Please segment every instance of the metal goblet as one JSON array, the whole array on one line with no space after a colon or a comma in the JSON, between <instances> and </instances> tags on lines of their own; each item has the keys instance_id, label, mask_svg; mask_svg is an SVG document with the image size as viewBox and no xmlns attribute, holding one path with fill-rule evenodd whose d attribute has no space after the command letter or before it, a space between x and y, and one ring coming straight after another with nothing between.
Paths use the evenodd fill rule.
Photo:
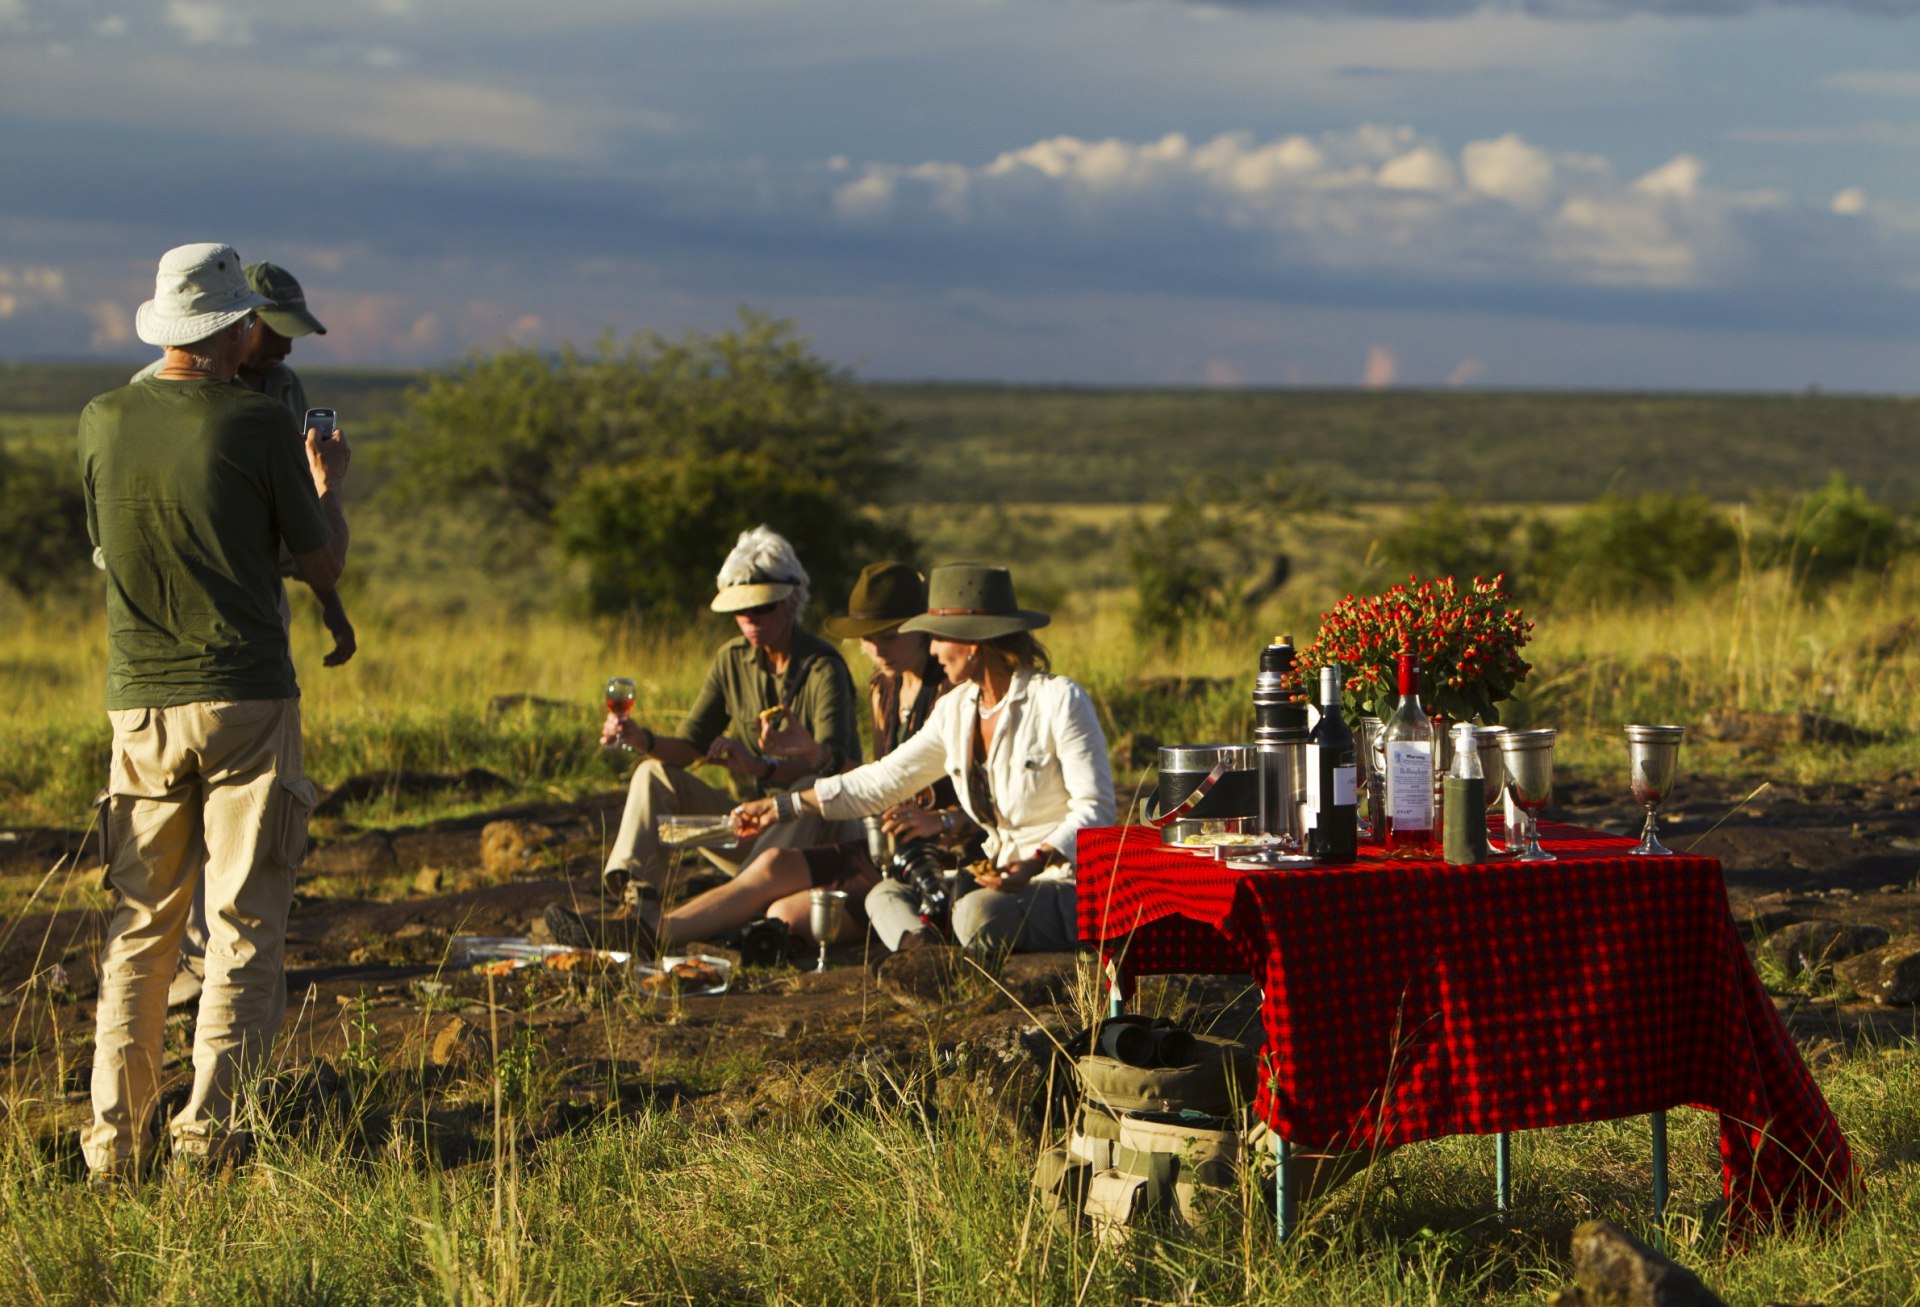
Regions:
<instances>
[{"instance_id":1,"label":"metal goblet","mask_svg":"<svg viewBox=\"0 0 1920 1307\"><path fill-rule=\"evenodd\" d=\"M847 919L846 901L848 897L847 892L824 888L814 888L810 892L809 926L818 944L819 954L815 972L823 972L827 969L827 954L830 942L837 935Z\"/></svg>"},{"instance_id":2,"label":"metal goblet","mask_svg":"<svg viewBox=\"0 0 1920 1307\"><path fill-rule=\"evenodd\" d=\"M1475 737L1487 795L1487 810L1489 815L1504 811L1505 770L1500 742L1509 731L1507 727L1496 725L1476 726ZM1512 852L1513 831L1506 831L1504 843L1489 839L1489 846L1496 852Z\"/></svg>"},{"instance_id":3,"label":"metal goblet","mask_svg":"<svg viewBox=\"0 0 1920 1307\"><path fill-rule=\"evenodd\" d=\"M1537 815L1550 802L1552 791L1552 750L1556 731L1549 729L1509 730L1500 741L1506 780L1504 788L1508 797L1525 818L1523 841L1517 857L1522 862L1555 861L1555 857L1540 848ZM1515 846L1510 837L1508 844L1510 851Z\"/></svg>"},{"instance_id":4,"label":"metal goblet","mask_svg":"<svg viewBox=\"0 0 1920 1307\"><path fill-rule=\"evenodd\" d=\"M1643 856L1672 854L1657 837L1657 810L1670 794L1680 745L1686 728L1675 725L1629 725L1624 729L1628 743L1633 798L1647 811L1640 844L1629 852Z\"/></svg>"}]
</instances>

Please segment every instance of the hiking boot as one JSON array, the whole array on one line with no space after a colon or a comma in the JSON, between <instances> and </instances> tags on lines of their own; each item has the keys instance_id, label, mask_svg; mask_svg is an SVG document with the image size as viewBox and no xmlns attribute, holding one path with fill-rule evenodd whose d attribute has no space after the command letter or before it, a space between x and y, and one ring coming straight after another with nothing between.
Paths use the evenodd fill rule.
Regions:
<instances>
[{"instance_id":1,"label":"hiking boot","mask_svg":"<svg viewBox=\"0 0 1920 1307\"><path fill-rule=\"evenodd\" d=\"M623 908L602 916L589 917L562 903L555 902L545 909L544 922L554 942L569 948L596 950L604 949L624 951L651 958L658 952L654 933L644 920Z\"/></svg>"}]
</instances>

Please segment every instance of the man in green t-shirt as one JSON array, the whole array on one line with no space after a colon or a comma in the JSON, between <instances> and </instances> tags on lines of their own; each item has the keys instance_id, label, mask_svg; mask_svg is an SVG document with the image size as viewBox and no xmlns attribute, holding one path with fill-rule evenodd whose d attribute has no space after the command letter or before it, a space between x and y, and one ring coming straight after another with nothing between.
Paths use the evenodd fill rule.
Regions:
<instances>
[{"instance_id":1,"label":"man in green t-shirt","mask_svg":"<svg viewBox=\"0 0 1920 1307\"><path fill-rule=\"evenodd\" d=\"M154 297L135 314L139 337L168 351L157 374L96 398L82 414L77 441L89 531L107 573L109 659L106 702L113 731L109 786L109 881L118 896L102 955L92 1086L94 1117L81 1142L90 1168L104 1178L130 1176L151 1151L150 1123L157 1102L168 989L194 892L204 885L210 935L193 1051L194 1078L188 1100L168 1126L176 1153L217 1162L243 1152L249 1139L232 1128L233 1098L241 1077L260 1066L278 1027L287 915L315 794L302 765L297 686L280 612L279 551L288 549L303 580L319 589L336 587L346 560L347 530L336 496L350 457L344 438L302 434L286 408L232 381L266 301L248 285L231 247L201 243L172 249L160 261Z\"/></svg>"},{"instance_id":2,"label":"man in green t-shirt","mask_svg":"<svg viewBox=\"0 0 1920 1307\"><path fill-rule=\"evenodd\" d=\"M256 312L258 322L234 380L283 406L298 420L304 420L309 404L302 380L286 363L296 339L326 332L326 328L308 307L302 285L288 270L270 262L249 263L243 270L248 286L267 301ZM168 991L169 1009L184 1008L196 1003L202 990L207 930L203 899L197 895L182 944L181 963ZM338 666L350 661L357 649L357 636L337 589L314 589L324 624L335 644L323 659L323 666ZM278 567L283 579L297 576L291 555L282 547ZM156 375L167 362L164 354L131 379L138 382ZM283 623L291 623L291 612L283 592L279 609ZM102 551L95 547L95 565L104 566Z\"/></svg>"}]
</instances>

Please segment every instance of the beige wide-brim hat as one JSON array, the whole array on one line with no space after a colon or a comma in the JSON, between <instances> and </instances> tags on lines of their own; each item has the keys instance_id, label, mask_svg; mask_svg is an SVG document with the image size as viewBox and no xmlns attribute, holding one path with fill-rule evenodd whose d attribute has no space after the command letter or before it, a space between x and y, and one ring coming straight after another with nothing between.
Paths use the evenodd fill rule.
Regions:
<instances>
[{"instance_id":1,"label":"beige wide-brim hat","mask_svg":"<svg viewBox=\"0 0 1920 1307\"><path fill-rule=\"evenodd\" d=\"M796 591L799 583L772 579L756 579L749 582L722 587L711 602L711 610L717 613L730 614L785 599Z\"/></svg>"},{"instance_id":2,"label":"beige wide-brim hat","mask_svg":"<svg viewBox=\"0 0 1920 1307\"><path fill-rule=\"evenodd\" d=\"M231 246L211 242L179 246L166 252L159 261L153 298L141 304L136 312L136 334L144 343L162 347L179 347L202 341L270 303L249 286L239 257Z\"/></svg>"},{"instance_id":3,"label":"beige wide-brim hat","mask_svg":"<svg viewBox=\"0 0 1920 1307\"><path fill-rule=\"evenodd\" d=\"M965 642L978 642L1049 625L1050 617L1045 613L1019 608L1010 574L1005 568L977 563L956 563L935 567L928 578L928 611L901 624L900 632L924 631L936 637Z\"/></svg>"}]
</instances>

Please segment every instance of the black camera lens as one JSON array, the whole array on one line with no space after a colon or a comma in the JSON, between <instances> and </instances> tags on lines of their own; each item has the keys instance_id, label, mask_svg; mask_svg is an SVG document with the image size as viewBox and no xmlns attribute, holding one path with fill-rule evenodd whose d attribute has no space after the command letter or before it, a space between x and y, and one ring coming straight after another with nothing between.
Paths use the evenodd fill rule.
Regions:
<instances>
[{"instance_id":1,"label":"black camera lens","mask_svg":"<svg viewBox=\"0 0 1920 1307\"><path fill-rule=\"evenodd\" d=\"M922 838L907 841L898 848L885 870L885 874L904 883L918 895L920 916L930 923L944 923L951 906L951 895L947 887L946 872L935 841Z\"/></svg>"}]
</instances>

